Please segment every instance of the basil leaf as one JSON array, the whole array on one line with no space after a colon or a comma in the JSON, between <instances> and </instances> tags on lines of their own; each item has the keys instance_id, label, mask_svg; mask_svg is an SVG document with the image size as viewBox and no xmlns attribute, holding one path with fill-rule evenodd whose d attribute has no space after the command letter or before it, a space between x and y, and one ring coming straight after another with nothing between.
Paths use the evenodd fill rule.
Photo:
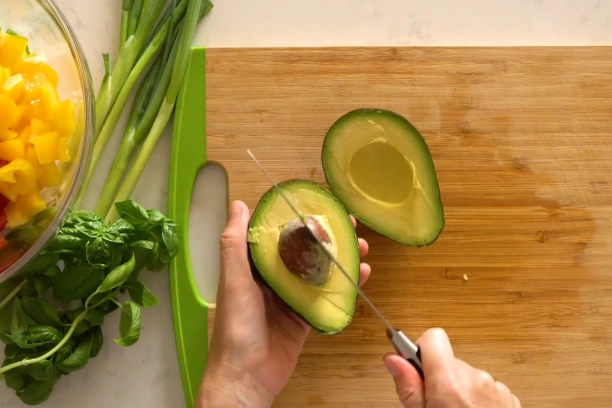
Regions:
<instances>
[{"instance_id":1,"label":"basil leaf","mask_svg":"<svg viewBox=\"0 0 612 408\"><path fill-rule=\"evenodd\" d=\"M94 267L98 268L103 269L109 266L113 258L113 254L109 245L102 237L98 237L93 241L91 241L86 244L86 259L88 263Z\"/></svg>"},{"instance_id":2,"label":"basil leaf","mask_svg":"<svg viewBox=\"0 0 612 408\"><path fill-rule=\"evenodd\" d=\"M80 337L92 327L92 326L87 320L83 319L83 320L79 321L74 331L73 336L77 338Z\"/></svg>"},{"instance_id":3,"label":"basil leaf","mask_svg":"<svg viewBox=\"0 0 612 408\"><path fill-rule=\"evenodd\" d=\"M18 392L22 390L25 386L28 378L28 375L24 373L19 370L13 369L3 374L6 386Z\"/></svg>"},{"instance_id":4,"label":"basil leaf","mask_svg":"<svg viewBox=\"0 0 612 408\"><path fill-rule=\"evenodd\" d=\"M149 263L154 245L153 241L144 240L140 240L131 244L130 248L131 248L133 252L136 259L136 264L134 270L137 274L140 271Z\"/></svg>"},{"instance_id":5,"label":"basil leaf","mask_svg":"<svg viewBox=\"0 0 612 408\"><path fill-rule=\"evenodd\" d=\"M135 264L135 258L133 252L130 260L114 269L108 274L96 292L101 293L110 291L122 285L129 277L134 268Z\"/></svg>"},{"instance_id":6,"label":"basil leaf","mask_svg":"<svg viewBox=\"0 0 612 408\"><path fill-rule=\"evenodd\" d=\"M87 297L94 292L104 279L104 274L102 270L96 269L88 265L77 266L65 268L63 273L54 279L52 284L54 292L57 298L64 302L82 299Z\"/></svg>"},{"instance_id":7,"label":"basil leaf","mask_svg":"<svg viewBox=\"0 0 612 408\"><path fill-rule=\"evenodd\" d=\"M55 385L60 380L60 375L55 373L51 378L44 381L35 381L29 382L22 390L17 391L17 395L26 405L38 405L46 401L51 394Z\"/></svg>"},{"instance_id":8,"label":"basil leaf","mask_svg":"<svg viewBox=\"0 0 612 408\"><path fill-rule=\"evenodd\" d=\"M30 349L49 344L56 344L60 342L63 337L62 333L57 328L50 326L36 325L34 326L29 326L25 331L9 336L15 343L18 346L25 349Z\"/></svg>"},{"instance_id":9,"label":"basil leaf","mask_svg":"<svg viewBox=\"0 0 612 408\"><path fill-rule=\"evenodd\" d=\"M149 222L149 216L145 210L138 204L130 200L126 200L128 201L116 202L114 205L120 217L125 220L131 224L138 230L145 230Z\"/></svg>"},{"instance_id":10,"label":"basil leaf","mask_svg":"<svg viewBox=\"0 0 612 408\"><path fill-rule=\"evenodd\" d=\"M47 325L59 327L63 326L58 314L52 306L48 303L39 299L28 297L23 297L21 301L23 309L28 316L35 322L42 325Z\"/></svg>"},{"instance_id":11,"label":"basil leaf","mask_svg":"<svg viewBox=\"0 0 612 408\"><path fill-rule=\"evenodd\" d=\"M170 259L167 260L166 263L171 259L177 254L179 249L179 245L178 238L176 232L176 226L174 222L168 221L163 224L162 229L162 238L169 255Z\"/></svg>"},{"instance_id":12,"label":"basil leaf","mask_svg":"<svg viewBox=\"0 0 612 408\"><path fill-rule=\"evenodd\" d=\"M86 312L85 319L93 326L98 326L103 324L105 315L101 310L97 309L91 309Z\"/></svg>"},{"instance_id":13,"label":"basil leaf","mask_svg":"<svg viewBox=\"0 0 612 408\"><path fill-rule=\"evenodd\" d=\"M72 235L68 235L60 233L56 235L47 247L48 250L61 249L71 249L78 248L85 245L85 240L77 236Z\"/></svg>"},{"instance_id":14,"label":"basil leaf","mask_svg":"<svg viewBox=\"0 0 612 408\"><path fill-rule=\"evenodd\" d=\"M92 348L93 340L91 333L87 333L84 337L71 355L57 365L58 369L65 373L70 373L82 369L87 363L89 359L90 353Z\"/></svg>"},{"instance_id":15,"label":"basil leaf","mask_svg":"<svg viewBox=\"0 0 612 408\"><path fill-rule=\"evenodd\" d=\"M124 286L128 288L129 294L131 299L139 305L145 308L151 307L157 305L159 302L158 298L150 291L142 281L138 280L127 282Z\"/></svg>"},{"instance_id":16,"label":"basil leaf","mask_svg":"<svg viewBox=\"0 0 612 408\"><path fill-rule=\"evenodd\" d=\"M1 284L0 285L0 300L3 300L15 290L19 284L21 284L23 280L24 279L18 276L17 276L6 280L6 281Z\"/></svg>"},{"instance_id":17,"label":"basil leaf","mask_svg":"<svg viewBox=\"0 0 612 408\"><path fill-rule=\"evenodd\" d=\"M122 309L120 321L120 334L121 338L114 340L116 344L127 347L132 345L138 341L140 335L141 325L141 311L137 304L131 301L127 301L122 305Z\"/></svg>"},{"instance_id":18,"label":"basil leaf","mask_svg":"<svg viewBox=\"0 0 612 408\"><path fill-rule=\"evenodd\" d=\"M38 297L40 298L44 297L45 294L49 286L48 287L47 283L41 278L36 277L32 279L33 283Z\"/></svg>"},{"instance_id":19,"label":"basil leaf","mask_svg":"<svg viewBox=\"0 0 612 408\"><path fill-rule=\"evenodd\" d=\"M161 225L166 219L166 218L164 214L157 210L148 210L147 212L149 219L150 224L155 225Z\"/></svg>"},{"instance_id":20,"label":"basil leaf","mask_svg":"<svg viewBox=\"0 0 612 408\"><path fill-rule=\"evenodd\" d=\"M59 259L59 254L55 253L42 253L35 258L31 261L21 270L20 275L27 278L34 276L44 271L48 268L58 263Z\"/></svg>"},{"instance_id":21,"label":"basil leaf","mask_svg":"<svg viewBox=\"0 0 612 408\"><path fill-rule=\"evenodd\" d=\"M70 339L57 351L53 357L55 365L57 366L58 364L62 362L70 356L74 351L76 347L76 345L73 339Z\"/></svg>"},{"instance_id":22,"label":"basil leaf","mask_svg":"<svg viewBox=\"0 0 612 408\"><path fill-rule=\"evenodd\" d=\"M103 218L96 213L84 210L73 210L70 215L67 219L66 224L73 224L89 222L95 222L102 223L104 222Z\"/></svg>"},{"instance_id":23,"label":"basil leaf","mask_svg":"<svg viewBox=\"0 0 612 408\"><path fill-rule=\"evenodd\" d=\"M29 322L29 318L23 309L19 298L15 298L13 302L13 310L10 331L12 335L16 335L22 333L27 330Z\"/></svg>"},{"instance_id":24,"label":"basil leaf","mask_svg":"<svg viewBox=\"0 0 612 408\"><path fill-rule=\"evenodd\" d=\"M121 234L130 234L135 231L135 227L132 224L127 221L123 219L118 219L114 224L107 228L110 230L115 231L116 231Z\"/></svg>"},{"instance_id":25,"label":"basil leaf","mask_svg":"<svg viewBox=\"0 0 612 408\"><path fill-rule=\"evenodd\" d=\"M90 354L90 358L93 358L97 356L101 350L101 349L103 345L103 334L102 330L100 326L94 326L91 331L92 337L93 338L92 342L92 346Z\"/></svg>"},{"instance_id":26,"label":"basil leaf","mask_svg":"<svg viewBox=\"0 0 612 408\"><path fill-rule=\"evenodd\" d=\"M55 373L55 367L51 361L51 360L46 359L36 363L22 366L20 368L21 371L31 376L34 380L39 381L43 381L48 379L52 377Z\"/></svg>"}]
</instances>

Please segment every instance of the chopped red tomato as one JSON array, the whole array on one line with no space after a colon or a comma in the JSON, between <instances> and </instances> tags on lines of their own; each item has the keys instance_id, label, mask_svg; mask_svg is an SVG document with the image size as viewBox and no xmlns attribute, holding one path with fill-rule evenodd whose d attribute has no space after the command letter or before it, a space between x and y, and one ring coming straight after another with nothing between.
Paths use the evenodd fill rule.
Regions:
<instances>
[{"instance_id":1,"label":"chopped red tomato","mask_svg":"<svg viewBox=\"0 0 612 408\"><path fill-rule=\"evenodd\" d=\"M5 227L7 223L7 217L5 213L4 209L0 209L0 231L4 230Z\"/></svg>"},{"instance_id":2,"label":"chopped red tomato","mask_svg":"<svg viewBox=\"0 0 612 408\"><path fill-rule=\"evenodd\" d=\"M1 194L0 195L0 209L3 209L7 207L10 202L10 200Z\"/></svg>"}]
</instances>

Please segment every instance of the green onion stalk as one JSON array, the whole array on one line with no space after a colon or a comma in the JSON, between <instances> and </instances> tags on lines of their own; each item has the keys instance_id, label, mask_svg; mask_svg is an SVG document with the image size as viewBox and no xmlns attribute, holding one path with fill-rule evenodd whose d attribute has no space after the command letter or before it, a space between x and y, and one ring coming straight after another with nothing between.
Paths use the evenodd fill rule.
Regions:
<instances>
[{"instance_id":1,"label":"green onion stalk","mask_svg":"<svg viewBox=\"0 0 612 408\"><path fill-rule=\"evenodd\" d=\"M133 35L129 36L120 48L116 63L112 72L107 72L107 77L102 83L96 102L96 135L99 133L107 117L135 63L139 57L144 47L149 36L166 4L166 0L142 0L138 12L138 16ZM134 6L139 1L134 1L130 14L134 12ZM128 31L133 25L128 22Z\"/></svg>"},{"instance_id":2,"label":"green onion stalk","mask_svg":"<svg viewBox=\"0 0 612 408\"><path fill-rule=\"evenodd\" d=\"M97 134L94 146L89 170L84 181L83 190L87 190L98 164L107 145L111 138L124 109L126 103L135 85L151 62L155 60L162 50L164 46L168 47L169 39L174 38L168 35L168 31L172 32L174 27L183 19L187 6L188 0L180 0L178 3L174 0L174 7L168 9L160 21L160 23L152 34L152 38L148 45L129 74L117 98L104 123ZM108 54L104 54L105 62L106 74L103 81L102 88L104 88L104 82L108 82L113 77L109 60ZM76 206L80 208L82 196Z\"/></svg>"},{"instance_id":3,"label":"green onion stalk","mask_svg":"<svg viewBox=\"0 0 612 408\"><path fill-rule=\"evenodd\" d=\"M176 50L169 82L159 109L155 110L154 120L138 154L122 185L114 199L104 196L99 203L98 210L108 209L108 204L116 201L122 197L130 197L136 186L141 175L173 112L176 101L187 67L192 40L199 20L204 15L212 8L212 4L206 0L189 0L185 18L181 27L178 42L175 46ZM116 220L118 215L112 205L106 216L106 221ZM139 141L133 137L131 142L126 142L125 146L134 146L134 141ZM113 175L113 181L121 175ZM107 191L112 191L110 187ZM159 91L164 88L158 88Z\"/></svg>"}]
</instances>

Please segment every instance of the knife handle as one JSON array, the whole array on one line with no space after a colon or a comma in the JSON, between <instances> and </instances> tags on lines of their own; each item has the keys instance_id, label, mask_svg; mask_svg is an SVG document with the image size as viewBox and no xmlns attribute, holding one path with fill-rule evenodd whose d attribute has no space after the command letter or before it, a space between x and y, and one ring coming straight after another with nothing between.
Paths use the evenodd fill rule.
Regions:
<instances>
[{"instance_id":1,"label":"knife handle","mask_svg":"<svg viewBox=\"0 0 612 408\"><path fill-rule=\"evenodd\" d=\"M424 380L424 374L422 366L420 348L405 335L402 331L394 330L389 336L391 342L397 352L401 355L415 368L422 380Z\"/></svg>"}]
</instances>

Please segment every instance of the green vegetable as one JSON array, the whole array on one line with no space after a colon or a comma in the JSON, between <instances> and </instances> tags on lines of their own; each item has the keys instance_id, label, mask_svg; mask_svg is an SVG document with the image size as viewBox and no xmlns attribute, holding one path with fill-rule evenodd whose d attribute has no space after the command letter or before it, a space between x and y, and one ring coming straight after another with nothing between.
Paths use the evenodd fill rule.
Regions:
<instances>
[{"instance_id":1,"label":"green vegetable","mask_svg":"<svg viewBox=\"0 0 612 408\"><path fill-rule=\"evenodd\" d=\"M120 339L115 339L115 343L124 346L130 346L139 340L141 325L141 312L139 306L130 301L127 301L121 306L122 310L120 324Z\"/></svg>"},{"instance_id":2,"label":"green vegetable","mask_svg":"<svg viewBox=\"0 0 612 408\"><path fill-rule=\"evenodd\" d=\"M53 288L55 296L62 301L67 302L84 298L90 295L101 284L104 279L104 274L102 270L98 269L91 265L84 264L84 265L66 267L63 273L56 277L53 283Z\"/></svg>"},{"instance_id":3,"label":"green vegetable","mask_svg":"<svg viewBox=\"0 0 612 408\"><path fill-rule=\"evenodd\" d=\"M186 18L181 28L176 57L174 61L171 77L162 103L149 132L133 165L127 174L120 189L115 198L116 201L122 201L130 197L146 165L174 110L176 99L186 71L191 43L201 12L212 6L202 0L190 0L186 12ZM109 221L117 219L117 212L111 209L105 218Z\"/></svg>"},{"instance_id":4,"label":"green vegetable","mask_svg":"<svg viewBox=\"0 0 612 408\"><path fill-rule=\"evenodd\" d=\"M157 305L159 302L158 298L148 289L144 283L138 280L134 280L126 283L125 287L127 287L131 299L139 305L145 308L151 307Z\"/></svg>"},{"instance_id":5,"label":"green vegetable","mask_svg":"<svg viewBox=\"0 0 612 408\"><path fill-rule=\"evenodd\" d=\"M21 301L23 309L28 316L35 322L42 325L48 325L58 327L62 327L62 323L57 312L49 303L35 298L27 297L23 297Z\"/></svg>"},{"instance_id":6,"label":"green vegetable","mask_svg":"<svg viewBox=\"0 0 612 408\"><path fill-rule=\"evenodd\" d=\"M35 325L33 326L27 326L17 333L9 335L9 337L15 344L21 348L34 348L45 345L54 345L60 342L62 338L62 333L55 327L43 325Z\"/></svg>"},{"instance_id":7,"label":"green vegetable","mask_svg":"<svg viewBox=\"0 0 612 408\"><path fill-rule=\"evenodd\" d=\"M86 365L89 360L90 355L93 343L93 337L91 333L85 334L80 343L74 351L74 352L61 362L57 366L58 369L65 373L68 373L80 370Z\"/></svg>"}]
</instances>

